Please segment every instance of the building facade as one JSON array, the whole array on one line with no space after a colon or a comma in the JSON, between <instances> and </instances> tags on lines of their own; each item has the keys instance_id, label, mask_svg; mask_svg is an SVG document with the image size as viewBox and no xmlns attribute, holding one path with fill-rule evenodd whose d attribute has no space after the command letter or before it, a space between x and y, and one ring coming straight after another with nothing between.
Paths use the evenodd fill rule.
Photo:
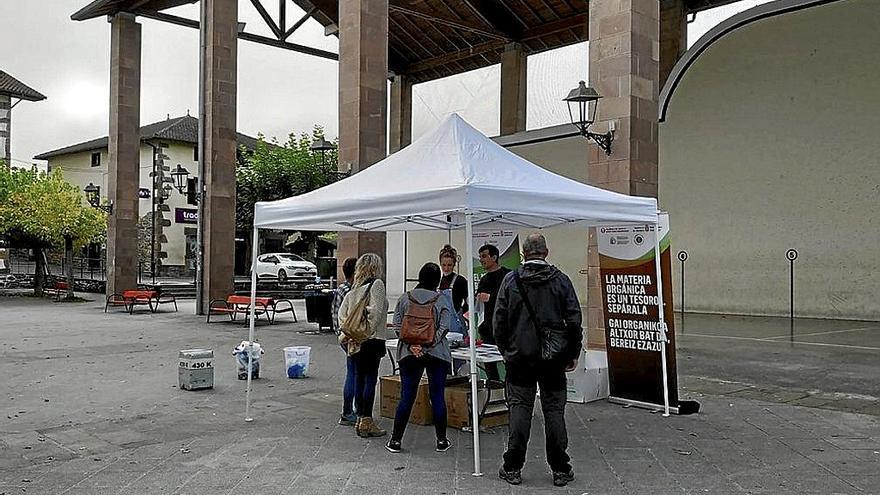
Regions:
<instances>
[{"instance_id":1,"label":"building facade","mask_svg":"<svg viewBox=\"0 0 880 495\"><path fill-rule=\"evenodd\" d=\"M170 173L178 164L189 171L192 177L198 174L198 119L187 115L143 126L140 130L138 214L139 218L139 256L142 272L152 272L152 266L155 262L157 276L190 277L194 275L197 252L197 205L188 204L186 195L175 189ZM109 187L107 136L37 155L34 159L47 160L49 171L60 170L66 180L82 190L90 183L100 187L102 198ZM258 140L239 133L237 143L247 149L254 149ZM153 188L154 174L164 178L166 182L156 181L171 186L166 199L160 197L164 187ZM157 153L162 153L161 160L157 160Z\"/></svg>"}]
</instances>

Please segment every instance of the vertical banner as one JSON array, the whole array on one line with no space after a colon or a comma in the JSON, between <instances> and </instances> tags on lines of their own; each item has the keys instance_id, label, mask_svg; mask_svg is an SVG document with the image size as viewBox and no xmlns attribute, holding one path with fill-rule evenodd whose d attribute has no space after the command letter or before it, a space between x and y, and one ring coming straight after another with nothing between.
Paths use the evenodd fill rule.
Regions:
<instances>
[{"instance_id":1,"label":"vertical banner","mask_svg":"<svg viewBox=\"0 0 880 495\"><path fill-rule=\"evenodd\" d=\"M662 408L664 401L662 383L662 330L658 324L657 287L655 261L655 225L597 227L597 235L608 366L610 399L645 406ZM660 244L664 311L668 342L666 347L667 375L670 408L677 410L678 400L673 314L669 224L668 214L662 213L660 220Z\"/></svg>"}]
</instances>

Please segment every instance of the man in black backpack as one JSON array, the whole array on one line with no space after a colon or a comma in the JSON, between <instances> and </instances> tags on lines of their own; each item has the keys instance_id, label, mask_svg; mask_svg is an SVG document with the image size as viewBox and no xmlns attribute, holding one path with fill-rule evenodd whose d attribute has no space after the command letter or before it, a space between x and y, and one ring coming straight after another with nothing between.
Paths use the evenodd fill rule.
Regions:
<instances>
[{"instance_id":1,"label":"man in black backpack","mask_svg":"<svg viewBox=\"0 0 880 495\"><path fill-rule=\"evenodd\" d=\"M547 462L551 466L554 486L564 486L575 478L566 449L568 442L564 414L567 392L565 372L574 369L581 351L582 337L580 304L570 279L555 267L546 262L548 251L545 238L540 234L531 234L522 243L524 265L505 276L498 294L493 321L495 339L506 364L507 398L510 410L509 440L498 475L508 483L516 485L522 483L521 470L524 465L537 386L541 392L541 403L545 424Z\"/></svg>"}]
</instances>

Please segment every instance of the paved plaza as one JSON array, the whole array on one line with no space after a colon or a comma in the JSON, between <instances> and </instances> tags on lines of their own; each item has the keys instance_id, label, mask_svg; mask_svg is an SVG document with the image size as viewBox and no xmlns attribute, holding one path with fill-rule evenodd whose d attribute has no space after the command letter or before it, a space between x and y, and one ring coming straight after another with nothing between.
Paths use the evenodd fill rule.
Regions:
<instances>
[{"instance_id":1,"label":"paved plaza","mask_svg":"<svg viewBox=\"0 0 880 495\"><path fill-rule=\"evenodd\" d=\"M522 486L512 487L496 478L507 429L500 427L482 435L483 477L473 477L471 434L451 430L452 451L434 453L432 427L409 427L401 455L386 452L381 439L358 439L350 427L337 426L344 361L332 335L310 335L302 301L297 301L300 321L258 327L258 337L265 349L262 378L254 382L252 423L244 423L244 382L237 380L231 349L248 335L242 323L210 323L193 315L193 302L182 302L180 313L103 313L102 302L58 303L26 297L0 297L0 468L0 494L385 494L601 494L880 493L880 325L854 322L798 321L794 343L788 340L788 320L690 315L679 326L678 365L682 397L697 399L703 407L699 415L670 417L602 402L568 405L567 416L572 457L577 479L566 488L554 488L544 459L541 414L537 413ZM177 351L198 346L215 351L215 389L192 392L177 389ZM285 378L281 348L292 345L312 346L311 378L296 381ZM390 419L380 419L382 427L390 428Z\"/></svg>"}]
</instances>

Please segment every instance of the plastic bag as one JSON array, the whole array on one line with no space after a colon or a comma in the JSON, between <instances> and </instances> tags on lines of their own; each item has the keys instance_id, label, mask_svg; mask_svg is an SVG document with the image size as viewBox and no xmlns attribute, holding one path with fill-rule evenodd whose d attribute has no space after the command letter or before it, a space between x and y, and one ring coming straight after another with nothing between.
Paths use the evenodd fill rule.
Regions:
<instances>
[{"instance_id":1,"label":"plastic bag","mask_svg":"<svg viewBox=\"0 0 880 495\"><path fill-rule=\"evenodd\" d=\"M235 357L237 362L238 380L246 380L248 373L248 361L252 358L252 364L251 375L253 379L259 378L260 370L260 361L261 355L265 352L259 343L254 342L252 347L249 341L243 341L233 349L232 353ZM248 356L252 348L253 350L253 357Z\"/></svg>"}]
</instances>

